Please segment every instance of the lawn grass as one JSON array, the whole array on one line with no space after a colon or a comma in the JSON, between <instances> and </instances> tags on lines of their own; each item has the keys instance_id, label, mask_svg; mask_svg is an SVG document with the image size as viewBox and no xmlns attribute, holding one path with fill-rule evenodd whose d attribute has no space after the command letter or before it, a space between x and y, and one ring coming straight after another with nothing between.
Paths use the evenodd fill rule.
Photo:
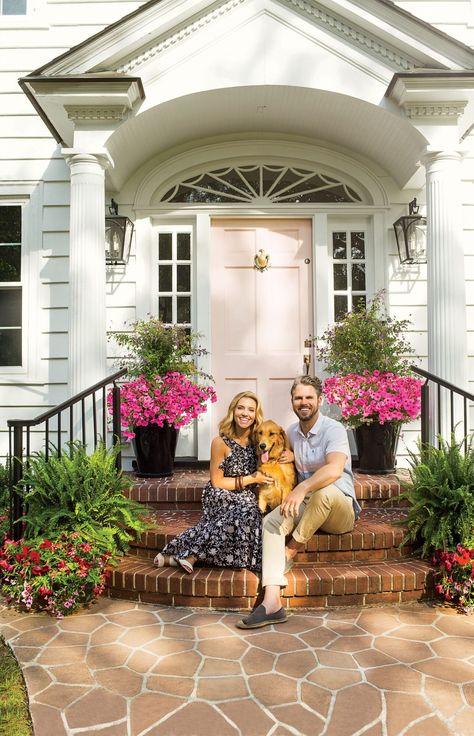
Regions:
<instances>
[{"instance_id":1,"label":"lawn grass","mask_svg":"<svg viewBox=\"0 0 474 736\"><path fill-rule=\"evenodd\" d=\"M0 637L0 736L32 736L33 732L28 707L27 697L23 678L17 662L11 651Z\"/></svg>"}]
</instances>

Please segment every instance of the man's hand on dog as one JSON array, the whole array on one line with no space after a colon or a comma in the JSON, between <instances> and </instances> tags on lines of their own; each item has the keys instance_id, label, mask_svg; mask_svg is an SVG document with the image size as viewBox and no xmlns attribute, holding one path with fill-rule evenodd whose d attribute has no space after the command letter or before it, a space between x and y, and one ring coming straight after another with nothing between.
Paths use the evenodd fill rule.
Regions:
<instances>
[{"instance_id":1,"label":"man's hand on dog","mask_svg":"<svg viewBox=\"0 0 474 736\"><path fill-rule=\"evenodd\" d=\"M297 487L291 491L283 502L280 506L280 510L281 514L287 518L291 516L297 516L300 506L306 494L304 490Z\"/></svg>"},{"instance_id":2,"label":"man's hand on dog","mask_svg":"<svg viewBox=\"0 0 474 736\"><path fill-rule=\"evenodd\" d=\"M294 453L290 450L284 450L281 455L279 459L280 464L281 463L290 463L294 461Z\"/></svg>"}]
</instances>

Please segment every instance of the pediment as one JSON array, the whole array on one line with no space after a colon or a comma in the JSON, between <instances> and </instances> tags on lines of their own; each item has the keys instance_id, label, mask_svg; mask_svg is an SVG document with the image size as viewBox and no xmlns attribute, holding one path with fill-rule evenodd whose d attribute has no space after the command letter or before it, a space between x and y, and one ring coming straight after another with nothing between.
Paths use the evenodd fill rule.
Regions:
<instances>
[{"instance_id":1,"label":"pediment","mask_svg":"<svg viewBox=\"0 0 474 736\"><path fill-rule=\"evenodd\" d=\"M344 47L348 58L367 58L367 63L376 62L392 73L408 72L418 69L472 69L474 65L474 52L468 47L385 0L222 0L212 3L201 0L189 0L183 3L176 0L153 0L32 73L47 76L107 73L114 72L137 75L152 62L158 63L168 51L193 41L204 46L212 42L213 35L220 34L225 23L234 27L251 17L266 13L307 36L313 34L314 40L341 54ZM245 55L245 46L240 53Z\"/></svg>"}]
</instances>

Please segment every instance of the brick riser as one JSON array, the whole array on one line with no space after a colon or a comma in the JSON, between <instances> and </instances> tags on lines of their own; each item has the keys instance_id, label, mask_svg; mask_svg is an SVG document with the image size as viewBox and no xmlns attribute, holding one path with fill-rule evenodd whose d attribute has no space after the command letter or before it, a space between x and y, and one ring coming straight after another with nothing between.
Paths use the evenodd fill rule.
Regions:
<instances>
[{"instance_id":1,"label":"brick riser","mask_svg":"<svg viewBox=\"0 0 474 736\"><path fill-rule=\"evenodd\" d=\"M193 509L201 509L202 490L208 479L208 471L179 471L171 477L160 479L135 479L134 486L128 494L131 498L152 508L163 510L180 509L184 508ZM378 476L362 475L356 473L354 477L356 495L360 505L364 508L384 506L390 499L395 504L400 504L399 496L403 488L400 480L396 475Z\"/></svg>"},{"instance_id":2,"label":"brick riser","mask_svg":"<svg viewBox=\"0 0 474 736\"><path fill-rule=\"evenodd\" d=\"M310 608L407 602L431 596L433 582L433 571L425 561L405 561L329 566L307 565L295 568L287 574L288 584L283 593L284 606L288 608ZM176 568L155 568L148 559L127 557L123 560L120 566L112 571L109 583L110 596L164 605L202 607L245 610L253 608L258 599L259 579L254 573L244 570L197 568L191 576Z\"/></svg>"},{"instance_id":3,"label":"brick riser","mask_svg":"<svg viewBox=\"0 0 474 736\"><path fill-rule=\"evenodd\" d=\"M331 535L317 532L309 541L305 550L297 555L298 563L334 562L375 561L393 560L408 557L412 551L410 546L400 547L404 534L404 528L393 526L394 521L404 517L403 511L392 509L380 510L371 509L363 511L352 532L341 535ZM185 529L196 524L201 516L201 511L186 510L182 511L161 511L150 512L150 516L155 528L140 536L130 549L131 554L149 558L153 558L168 542Z\"/></svg>"}]
</instances>

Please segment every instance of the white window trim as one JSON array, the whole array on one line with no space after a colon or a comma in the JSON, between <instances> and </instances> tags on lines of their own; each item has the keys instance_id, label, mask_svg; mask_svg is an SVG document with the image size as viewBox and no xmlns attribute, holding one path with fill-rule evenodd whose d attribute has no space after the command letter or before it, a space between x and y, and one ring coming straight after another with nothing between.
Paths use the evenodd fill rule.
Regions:
<instances>
[{"instance_id":1,"label":"white window trim","mask_svg":"<svg viewBox=\"0 0 474 736\"><path fill-rule=\"evenodd\" d=\"M46 29L51 26L47 19L48 15L46 5L46 0L27 0L27 11L25 15L0 15L0 29L5 30L30 29Z\"/></svg>"},{"instance_id":2,"label":"white window trim","mask_svg":"<svg viewBox=\"0 0 474 736\"><path fill-rule=\"evenodd\" d=\"M5 206L19 205L22 209L22 236L21 269L22 307L22 366L0 366L0 382L4 384L43 383L39 349L41 320L40 287L41 218L41 208L38 202L41 198L43 186L39 185L39 197L32 198L25 196L7 196L3 194L0 200L0 205Z\"/></svg>"}]
</instances>

